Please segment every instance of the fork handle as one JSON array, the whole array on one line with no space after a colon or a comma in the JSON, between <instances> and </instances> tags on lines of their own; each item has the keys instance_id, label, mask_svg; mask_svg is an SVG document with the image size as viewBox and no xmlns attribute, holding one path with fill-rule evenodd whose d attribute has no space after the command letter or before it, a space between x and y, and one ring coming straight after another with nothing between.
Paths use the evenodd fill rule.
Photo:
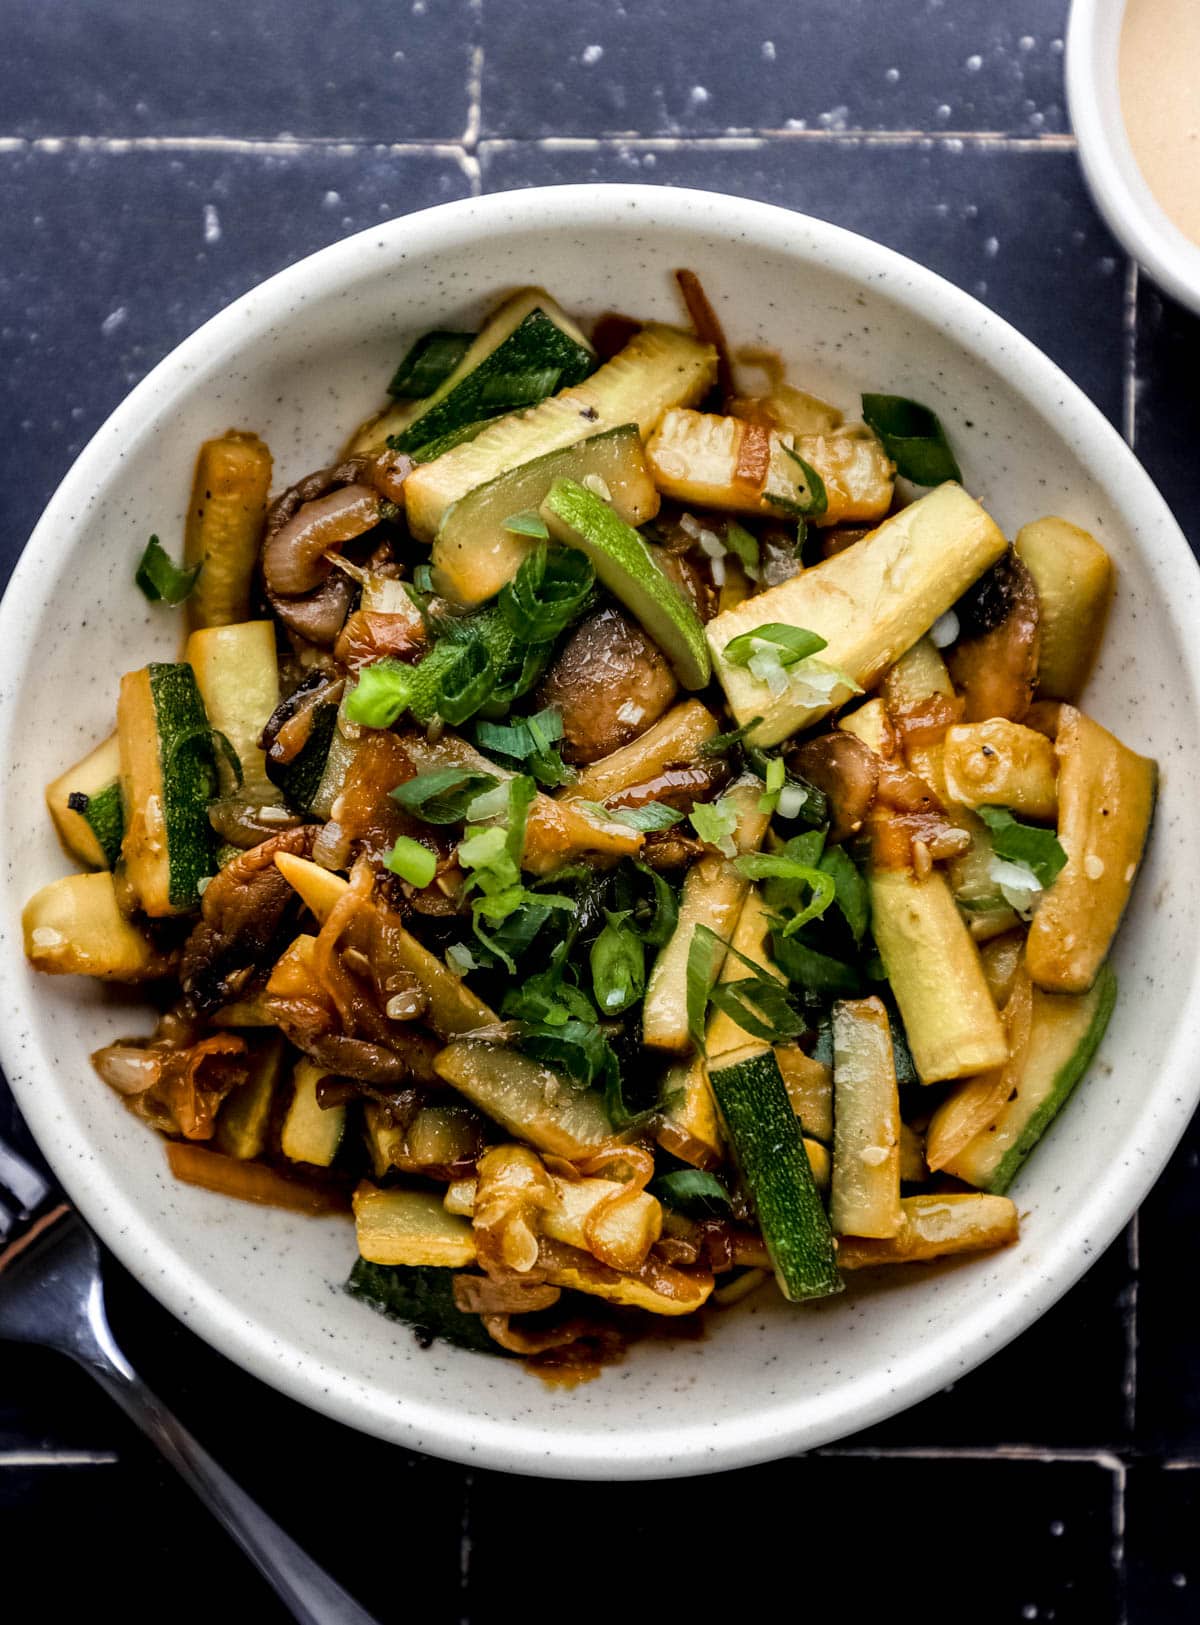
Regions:
<instances>
[{"instance_id":1,"label":"fork handle","mask_svg":"<svg viewBox=\"0 0 1200 1625\"><path fill-rule=\"evenodd\" d=\"M133 1370L110 1337L99 1336L95 1347L76 1353L81 1363L172 1464L269 1583L301 1625L378 1625L375 1621L264 1512L207 1453Z\"/></svg>"}]
</instances>

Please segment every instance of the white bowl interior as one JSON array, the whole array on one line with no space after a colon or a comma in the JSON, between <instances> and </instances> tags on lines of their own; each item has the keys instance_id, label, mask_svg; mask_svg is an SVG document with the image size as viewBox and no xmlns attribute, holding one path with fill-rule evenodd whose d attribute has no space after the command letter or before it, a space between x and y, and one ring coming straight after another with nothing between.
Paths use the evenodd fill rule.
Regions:
<instances>
[{"instance_id":1,"label":"white bowl interior","mask_svg":"<svg viewBox=\"0 0 1200 1625\"><path fill-rule=\"evenodd\" d=\"M1172 519L1111 428L1044 358L974 302L900 258L825 225L738 200L634 188L569 188L461 203L371 230L264 285L207 326L152 374L82 455L35 534L0 615L3 876L0 915L5 1064L23 1110L74 1199L122 1260L185 1321L260 1376L333 1416L407 1445L512 1470L586 1476L650 1476L739 1465L833 1438L920 1399L1001 1346L1073 1282L1125 1221L1166 1158L1197 1096L1185 1051L1197 997L1195 939L1186 922L1198 857L1181 832L1197 788L1196 571ZM1115 955L1123 992L1098 1064L1015 1188L1025 1218L1020 1245L995 1256L855 1283L843 1298L806 1310L758 1299L715 1319L705 1340L646 1343L595 1382L564 1392L510 1364L439 1347L428 1350L339 1291L355 1253L350 1226L249 1207L173 1183L157 1142L95 1078L87 1056L101 1041L149 1026L135 1001L76 980L35 977L21 956L18 914L31 889L68 868L42 813L42 786L112 727L118 673L177 650L178 619L145 605L132 587L132 566L150 530L177 542L199 440L234 424L263 432L275 454L278 485L332 460L349 429L373 407L406 340L427 326L469 324L504 287L537 280L585 317L609 309L678 320L671 270L683 264L698 270L735 343L778 346L799 382L853 410L861 387L895 390L929 402L950 426L968 484L1008 530L1037 515L1058 512L1097 532L1119 563L1120 589L1088 709L1164 766L1161 804L1149 860Z\"/></svg>"}]
</instances>

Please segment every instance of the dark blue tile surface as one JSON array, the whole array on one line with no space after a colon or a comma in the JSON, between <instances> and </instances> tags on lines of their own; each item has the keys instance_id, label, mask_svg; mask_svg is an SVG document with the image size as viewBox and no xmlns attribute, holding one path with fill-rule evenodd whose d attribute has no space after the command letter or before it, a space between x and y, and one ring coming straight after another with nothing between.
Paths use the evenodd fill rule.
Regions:
<instances>
[{"instance_id":1,"label":"dark blue tile surface","mask_svg":"<svg viewBox=\"0 0 1200 1625\"><path fill-rule=\"evenodd\" d=\"M808 211L891 243L982 298L1041 345L1124 427L1126 264L1089 204L1065 130L1061 47L1067 0L740 0L736 7L710 0L345 0L337 6L307 0L9 1L0 71L0 581L69 460L132 384L198 322L271 271L370 222L470 191L574 180L626 180L711 187ZM1142 1211L1138 1253L1122 1238L1059 1307L986 1366L911 1412L825 1453L719 1479L663 1486L565 1486L474 1475L366 1440L302 1410L229 1365L110 1265L112 1322L135 1362L209 1449L381 1619L489 1622L529 1586L522 1560L531 1548L537 1589L587 1618L695 1605L699 1561L737 1577L783 1550L803 1550L802 1602L845 1612L847 1575L854 1579L853 1616L924 1620L939 1605L979 1620L1171 1625L1194 1620L1200 1346L1181 1293L1179 1260L1198 1229L1196 1126ZM0 1549L8 1596L41 1588L69 1530L72 1562L57 1562L41 1609L55 1619L93 1611L119 1549L123 1619L284 1618L264 1586L82 1373L33 1351L0 1348ZM1199 544L1200 480L1194 449L1200 326L1141 278L1136 308L1134 418L1140 455ZM12 1104L0 1084L0 1134L14 1134ZM778 131L764 141L725 140L729 130ZM617 1553L619 1583L593 1583Z\"/></svg>"},{"instance_id":2,"label":"dark blue tile surface","mask_svg":"<svg viewBox=\"0 0 1200 1625\"><path fill-rule=\"evenodd\" d=\"M4 10L4 49L0 57L0 134L38 137L71 135L141 137L181 136L290 137L372 141L459 140L468 126L471 55L478 31L478 7L469 0L351 0L347 3L297 5L291 0L114 0L7 0Z\"/></svg>"},{"instance_id":3,"label":"dark blue tile surface","mask_svg":"<svg viewBox=\"0 0 1200 1625\"><path fill-rule=\"evenodd\" d=\"M303 255L384 218L468 194L469 184L461 162L452 156L367 149L347 154L318 147L291 153L228 151L187 153L94 151L73 147L57 152L29 149L0 154L0 415L9 429L0 442L0 586L52 490L94 430L150 367L199 324L243 291Z\"/></svg>"},{"instance_id":4,"label":"dark blue tile surface","mask_svg":"<svg viewBox=\"0 0 1200 1625\"><path fill-rule=\"evenodd\" d=\"M1016 152L954 139L900 146L837 139L815 143L784 138L725 147L686 143L659 148L621 141L581 147L484 145L480 155L486 189L574 181L638 181L705 188L779 204L849 227L908 254L957 283L1014 323L1066 369L1111 419L1119 421L1122 397L1123 258L1086 194L1074 154L1067 151Z\"/></svg>"},{"instance_id":5,"label":"dark blue tile surface","mask_svg":"<svg viewBox=\"0 0 1200 1625\"><path fill-rule=\"evenodd\" d=\"M1138 1625L1193 1625L1200 1616L1200 1551L1195 1534L1200 1526L1200 1469L1195 1465L1140 1463L1131 1468L1128 1485L1126 1538L1129 1555L1129 1620Z\"/></svg>"},{"instance_id":6,"label":"dark blue tile surface","mask_svg":"<svg viewBox=\"0 0 1200 1625\"><path fill-rule=\"evenodd\" d=\"M1196 451L1197 381L1200 376L1200 322L1163 294L1145 275L1139 277L1138 298L1136 415L1136 448L1141 459L1186 531L1190 531L1194 546L1200 539L1200 458Z\"/></svg>"},{"instance_id":7,"label":"dark blue tile surface","mask_svg":"<svg viewBox=\"0 0 1200 1625\"><path fill-rule=\"evenodd\" d=\"M942 1609L978 1625L1039 1619L1063 1625L1117 1625L1121 1582L1112 1560L1113 1471L1100 1463L897 1459L865 1457L796 1459L711 1480L690 1480L640 1495L609 1486L529 1483L514 1497L510 1481L492 1474L478 1474L473 1492L472 1576L481 1596L498 1595L512 1570L523 1531L539 1530L537 1573L547 1596L570 1596L586 1621L612 1619L614 1597L579 1595L580 1542L602 1530L618 1553L621 1591L636 1598L637 1618L652 1618L702 1604L703 1586L737 1585L746 1616L761 1607L855 1622L925 1620Z\"/></svg>"},{"instance_id":8,"label":"dark blue tile surface","mask_svg":"<svg viewBox=\"0 0 1200 1625\"><path fill-rule=\"evenodd\" d=\"M517 21L512 5L484 4L484 134L521 136L614 134L712 135L735 130L990 130L1037 136L1065 129L1062 71L1066 0L825 0L780 5L774 0L635 0L615 5L612 0L524 0Z\"/></svg>"}]
</instances>

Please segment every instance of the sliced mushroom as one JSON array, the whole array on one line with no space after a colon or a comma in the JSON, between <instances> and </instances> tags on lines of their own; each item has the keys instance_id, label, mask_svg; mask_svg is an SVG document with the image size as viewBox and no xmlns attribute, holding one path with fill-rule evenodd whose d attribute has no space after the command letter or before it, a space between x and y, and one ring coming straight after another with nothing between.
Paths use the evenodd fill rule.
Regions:
<instances>
[{"instance_id":1,"label":"sliced mushroom","mask_svg":"<svg viewBox=\"0 0 1200 1625\"><path fill-rule=\"evenodd\" d=\"M638 738L667 710L678 688L669 663L646 633L619 610L606 608L587 618L575 631L542 680L538 696L540 705L558 707L563 717L563 757L574 763L590 763Z\"/></svg>"},{"instance_id":2,"label":"sliced mushroom","mask_svg":"<svg viewBox=\"0 0 1200 1625\"><path fill-rule=\"evenodd\" d=\"M201 905L201 916L184 946L179 980L193 1008L206 1013L235 998L259 970L268 967L277 956L286 922L296 911L296 894L274 863L278 852L308 857L316 834L312 825L282 831L226 864L206 887Z\"/></svg>"},{"instance_id":3,"label":"sliced mushroom","mask_svg":"<svg viewBox=\"0 0 1200 1625\"><path fill-rule=\"evenodd\" d=\"M964 721L971 723L999 717L1021 722L1030 708L1037 677L1040 640L1038 594L1031 574L1012 548L960 599L956 609L964 635L946 659L953 679L964 700Z\"/></svg>"},{"instance_id":4,"label":"sliced mushroom","mask_svg":"<svg viewBox=\"0 0 1200 1625\"><path fill-rule=\"evenodd\" d=\"M264 584L270 605L287 628L310 643L328 648L335 640L353 601L354 585L343 573L333 570L330 556L376 527L385 516L376 480L392 478L377 466L376 460L359 458L309 476L278 497L268 512L261 559Z\"/></svg>"},{"instance_id":5,"label":"sliced mushroom","mask_svg":"<svg viewBox=\"0 0 1200 1625\"><path fill-rule=\"evenodd\" d=\"M825 793L829 801L831 821L828 839L831 843L839 842L860 831L877 793L882 763L881 758L859 739L848 733L836 731L806 743L789 756L789 763L800 775Z\"/></svg>"}]
</instances>

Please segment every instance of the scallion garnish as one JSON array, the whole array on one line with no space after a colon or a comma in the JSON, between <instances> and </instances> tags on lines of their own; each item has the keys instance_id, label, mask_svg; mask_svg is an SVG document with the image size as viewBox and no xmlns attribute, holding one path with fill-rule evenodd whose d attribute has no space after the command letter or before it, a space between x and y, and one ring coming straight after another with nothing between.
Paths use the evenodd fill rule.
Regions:
<instances>
[{"instance_id":1,"label":"scallion garnish","mask_svg":"<svg viewBox=\"0 0 1200 1625\"><path fill-rule=\"evenodd\" d=\"M919 485L933 486L948 480L961 481L962 476L938 417L928 408L908 398L893 395L864 393L862 397L863 418L879 437L899 474Z\"/></svg>"},{"instance_id":2,"label":"scallion garnish","mask_svg":"<svg viewBox=\"0 0 1200 1625\"><path fill-rule=\"evenodd\" d=\"M401 835L397 837L391 850L384 859L385 866L393 873L418 888L425 888L433 881L437 867L437 857L435 853L413 838Z\"/></svg>"},{"instance_id":3,"label":"scallion garnish","mask_svg":"<svg viewBox=\"0 0 1200 1625\"><path fill-rule=\"evenodd\" d=\"M996 806L982 806L976 810L991 831L993 851L998 858L1021 865L1030 870L1041 887L1050 887L1067 862L1067 856L1054 831L1018 821L1008 809Z\"/></svg>"},{"instance_id":4,"label":"scallion garnish","mask_svg":"<svg viewBox=\"0 0 1200 1625\"><path fill-rule=\"evenodd\" d=\"M534 509L511 515L504 521L504 530L512 534L521 535L548 541L549 532L545 522Z\"/></svg>"},{"instance_id":5,"label":"scallion garnish","mask_svg":"<svg viewBox=\"0 0 1200 1625\"><path fill-rule=\"evenodd\" d=\"M781 623L766 623L728 641L722 652L722 658L728 664L747 667L763 646L777 651L778 663L785 667L793 665L818 653L827 646L827 641L815 632Z\"/></svg>"},{"instance_id":6,"label":"scallion garnish","mask_svg":"<svg viewBox=\"0 0 1200 1625\"><path fill-rule=\"evenodd\" d=\"M468 806L484 792L498 786L501 781L494 775L461 767L430 770L403 783L390 792L391 796L401 807L430 824L443 825L462 821L466 817Z\"/></svg>"},{"instance_id":7,"label":"scallion garnish","mask_svg":"<svg viewBox=\"0 0 1200 1625\"><path fill-rule=\"evenodd\" d=\"M180 605L192 593L203 566L203 561L190 569L184 569L174 564L162 546L157 535L151 535L135 572L135 583L150 602L164 602L172 606Z\"/></svg>"}]
</instances>

